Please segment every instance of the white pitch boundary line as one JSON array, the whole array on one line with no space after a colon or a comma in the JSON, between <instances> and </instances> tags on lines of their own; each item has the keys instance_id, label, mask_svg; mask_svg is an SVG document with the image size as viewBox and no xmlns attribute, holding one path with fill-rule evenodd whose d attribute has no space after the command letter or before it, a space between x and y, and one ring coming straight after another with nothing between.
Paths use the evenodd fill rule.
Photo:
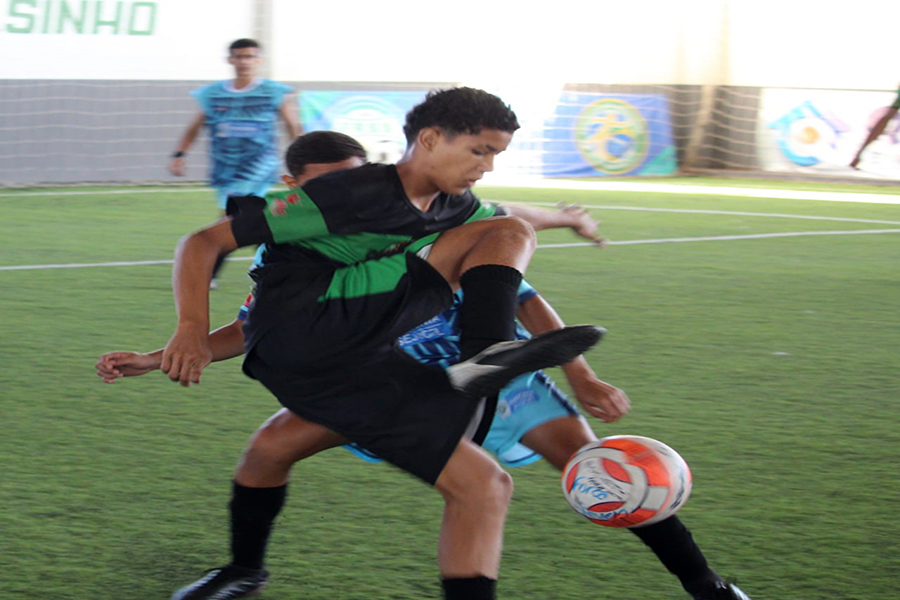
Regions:
<instances>
[{"instance_id":1,"label":"white pitch boundary line","mask_svg":"<svg viewBox=\"0 0 900 600\"><path fill-rule=\"evenodd\" d=\"M650 240L631 240L608 242L611 246L649 244L724 241L748 240L759 239L813 236L852 235L900 233L900 229L878 229L873 230L794 232L698 237L649 239ZM0 266L0 271L38 270L76 268L135 266L172 264L174 260L155 260L149 261L89 263L4 266ZM595 246L596 244L586 242L582 243L548 244L538 245L538 249L545 249ZM254 257L235 257L226 259L232 261L249 261Z\"/></svg>"},{"instance_id":2,"label":"white pitch boundary line","mask_svg":"<svg viewBox=\"0 0 900 600\"><path fill-rule=\"evenodd\" d=\"M811 220L892 225L900 225L900 221L849 218L808 215L799 215L775 213L762 213L738 211L727 211L696 209L677 209L646 207L636 207L578 204L582 208L594 210L622 210L629 211L675 213L720 215L727 216L741 216ZM526 206L538 206L557 207L557 203L534 202L530 203L505 201L501 200L484 200L488 202L502 204Z\"/></svg>"},{"instance_id":3,"label":"white pitch boundary line","mask_svg":"<svg viewBox=\"0 0 900 600\"><path fill-rule=\"evenodd\" d=\"M716 186L682 185L626 181L577 181L517 178L490 180L483 186L592 191L644 192L677 194L738 196L756 198L854 202L884 204L900 204L900 194L852 192L834 192ZM132 188L104 190L71 190L0 193L0 198L52 196L56 197L89 195L146 194L181 192L195 193L200 192L212 193L211 188L203 187L181 188L174 186L157 188Z\"/></svg>"}]
</instances>

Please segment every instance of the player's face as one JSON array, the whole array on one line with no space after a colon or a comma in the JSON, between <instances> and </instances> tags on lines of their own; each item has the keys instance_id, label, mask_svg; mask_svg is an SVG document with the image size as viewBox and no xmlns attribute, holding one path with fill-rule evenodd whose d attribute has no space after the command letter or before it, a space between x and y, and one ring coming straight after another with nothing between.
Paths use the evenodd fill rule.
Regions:
<instances>
[{"instance_id":1,"label":"player's face","mask_svg":"<svg viewBox=\"0 0 900 600\"><path fill-rule=\"evenodd\" d=\"M437 134L431 148L429 164L429 179L439 190L449 194L460 194L472 187L488 172L493 170L495 157L508 147L512 139L512 133L498 130L484 130L475 135L461 134L450 138L438 129Z\"/></svg>"},{"instance_id":2,"label":"player's face","mask_svg":"<svg viewBox=\"0 0 900 600\"><path fill-rule=\"evenodd\" d=\"M366 163L362 158L356 157L352 157L342 161L333 163L310 163L305 165L303 174L298 177L287 175L283 176L284 183L293 188L302 186L307 182L315 178L332 172L354 168L361 166Z\"/></svg>"},{"instance_id":3,"label":"player's face","mask_svg":"<svg viewBox=\"0 0 900 600\"><path fill-rule=\"evenodd\" d=\"M227 61L234 67L237 77L252 77L255 73L262 59L258 48L241 48L232 50Z\"/></svg>"}]
</instances>

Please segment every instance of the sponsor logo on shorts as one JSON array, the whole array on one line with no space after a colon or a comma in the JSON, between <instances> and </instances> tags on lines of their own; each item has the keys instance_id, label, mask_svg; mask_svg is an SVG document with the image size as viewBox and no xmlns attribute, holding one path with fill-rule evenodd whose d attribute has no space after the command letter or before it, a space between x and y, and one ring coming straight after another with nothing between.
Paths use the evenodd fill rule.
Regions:
<instances>
[{"instance_id":1,"label":"sponsor logo on shorts","mask_svg":"<svg viewBox=\"0 0 900 600\"><path fill-rule=\"evenodd\" d=\"M537 394L532 390L526 389L524 390L519 390L504 396L498 402L497 409L497 413L500 417L505 419L510 417L516 412L527 406L537 403L539 399Z\"/></svg>"}]
</instances>

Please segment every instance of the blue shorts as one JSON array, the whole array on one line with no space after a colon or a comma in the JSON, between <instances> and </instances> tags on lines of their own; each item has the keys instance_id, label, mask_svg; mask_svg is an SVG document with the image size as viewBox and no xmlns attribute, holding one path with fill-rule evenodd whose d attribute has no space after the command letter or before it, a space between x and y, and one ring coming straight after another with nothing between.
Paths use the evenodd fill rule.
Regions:
<instances>
[{"instance_id":1,"label":"blue shorts","mask_svg":"<svg viewBox=\"0 0 900 600\"><path fill-rule=\"evenodd\" d=\"M235 181L226 186L214 187L218 208L223 211L226 209L228 196L253 196L264 197L272 187L272 182L240 181Z\"/></svg>"},{"instance_id":2,"label":"blue shorts","mask_svg":"<svg viewBox=\"0 0 900 600\"><path fill-rule=\"evenodd\" d=\"M555 385L547 375L540 371L534 373L523 375L510 382L500 393L496 412L489 432L483 444L484 448L496 456L503 465L513 467L531 464L541 459L540 455L520 443L521 438L529 431L545 423L559 418L573 416L579 414L577 409ZM378 457L354 445L344 446L362 459L372 462L381 462Z\"/></svg>"}]
</instances>

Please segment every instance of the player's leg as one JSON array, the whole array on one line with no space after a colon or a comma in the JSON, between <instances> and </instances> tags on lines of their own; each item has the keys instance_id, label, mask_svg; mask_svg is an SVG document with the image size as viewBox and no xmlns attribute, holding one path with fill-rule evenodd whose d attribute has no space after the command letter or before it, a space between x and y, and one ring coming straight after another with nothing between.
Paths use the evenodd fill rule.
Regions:
<instances>
[{"instance_id":1,"label":"player's leg","mask_svg":"<svg viewBox=\"0 0 900 600\"><path fill-rule=\"evenodd\" d=\"M474 222L443 232L428 253L427 261L454 289L461 288L465 298L459 313L460 343L460 364L450 367L448 374L455 387L472 396L492 396L500 387L518 374L568 362L598 342L604 330L591 326L570 327L511 344L497 344L515 339L515 317L518 306L518 294L523 274L536 247L534 231L530 224L518 218L502 217ZM487 356L478 355L487 349Z\"/></svg>"},{"instance_id":2,"label":"player's leg","mask_svg":"<svg viewBox=\"0 0 900 600\"><path fill-rule=\"evenodd\" d=\"M689 531L675 514L674 515L658 523L628 529L650 548L670 573L677 577L686 591L698 600L742 600L744 594L733 585L727 584L708 566L706 558ZM529 430L522 438L522 443L540 454L558 470L562 471L570 457L584 445L598 438L582 417L570 416L548 421Z\"/></svg>"},{"instance_id":3,"label":"player's leg","mask_svg":"<svg viewBox=\"0 0 900 600\"><path fill-rule=\"evenodd\" d=\"M461 360L466 360L495 342L515 339L514 321L517 307L518 291L523 275L536 248L536 239L532 226L521 219L504 217L474 222L443 232L432 247L427 260L454 289L462 287L466 300L460 312L461 340L460 338Z\"/></svg>"},{"instance_id":4,"label":"player's leg","mask_svg":"<svg viewBox=\"0 0 900 600\"><path fill-rule=\"evenodd\" d=\"M512 492L512 478L480 448L465 438L459 444L434 484L446 501L438 549L438 559L446 600L492 600L495 596L495 585L499 570L504 521Z\"/></svg>"},{"instance_id":5,"label":"player's leg","mask_svg":"<svg viewBox=\"0 0 900 600\"><path fill-rule=\"evenodd\" d=\"M259 591L268 582L268 574L263 567L267 545L273 524L285 502L290 469L295 463L320 451L347 443L344 439L326 428L301 418L286 409L282 409L265 422L254 434L238 465L233 484L230 508L231 547L232 561L224 567L210 571L207 576L177 591L172 600L231 599L244 597Z\"/></svg>"}]
</instances>

